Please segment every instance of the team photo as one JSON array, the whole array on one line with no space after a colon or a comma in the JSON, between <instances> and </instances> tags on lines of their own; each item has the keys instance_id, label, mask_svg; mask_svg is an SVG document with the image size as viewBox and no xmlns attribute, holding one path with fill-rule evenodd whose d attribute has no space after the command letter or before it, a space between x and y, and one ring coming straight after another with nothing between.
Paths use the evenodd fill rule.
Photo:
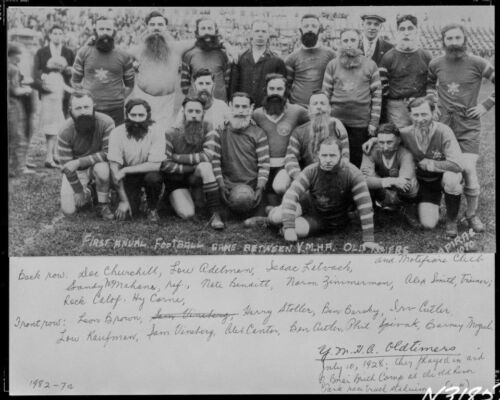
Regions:
<instances>
[{"instance_id":1,"label":"team photo","mask_svg":"<svg viewBox=\"0 0 500 400\"><path fill-rule=\"evenodd\" d=\"M494 8L490 6L453 6L333 7L120 7L7 7L7 108L9 155L9 256L44 256L347 253L351 254L495 252L495 77Z\"/></svg>"}]
</instances>

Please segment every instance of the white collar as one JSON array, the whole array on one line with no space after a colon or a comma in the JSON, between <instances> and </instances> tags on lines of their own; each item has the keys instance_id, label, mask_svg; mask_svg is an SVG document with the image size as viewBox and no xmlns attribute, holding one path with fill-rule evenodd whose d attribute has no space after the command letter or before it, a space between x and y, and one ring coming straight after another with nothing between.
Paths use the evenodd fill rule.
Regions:
<instances>
[{"instance_id":1,"label":"white collar","mask_svg":"<svg viewBox=\"0 0 500 400\"><path fill-rule=\"evenodd\" d=\"M58 56L62 55L62 44L61 44L58 46L53 45L55 44L49 43L50 51L52 56Z\"/></svg>"},{"instance_id":2,"label":"white collar","mask_svg":"<svg viewBox=\"0 0 500 400\"><path fill-rule=\"evenodd\" d=\"M284 117L285 113L284 111L282 114L275 118L273 116L269 115L264 111L264 115L272 122L276 124L278 122Z\"/></svg>"},{"instance_id":3,"label":"white collar","mask_svg":"<svg viewBox=\"0 0 500 400\"><path fill-rule=\"evenodd\" d=\"M395 157L396 159L396 153L397 153L396 151L390 159L387 159L383 154L383 153L381 154L382 158L382 160L386 168L390 169L391 167L394 163Z\"/></svg>"}]
</instances>

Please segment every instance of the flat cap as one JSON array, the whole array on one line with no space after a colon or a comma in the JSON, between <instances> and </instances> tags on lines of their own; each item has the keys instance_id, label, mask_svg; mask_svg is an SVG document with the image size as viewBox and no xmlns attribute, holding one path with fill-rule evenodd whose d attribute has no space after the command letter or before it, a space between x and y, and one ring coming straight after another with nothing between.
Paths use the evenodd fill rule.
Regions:
<instances>
[{"instance_id":1,"label":"flat cap","mask_svg":"<svg viewBox=\"0 0 500 400\"><path fill-rule=\"evenodd\" d=\"M374 19L379 21L382 23L383 23L387 20L385 18L379 15L375 14L365 14L361 15L361 17L362 20L369 19Z\"/></svg>"}]
</instances>

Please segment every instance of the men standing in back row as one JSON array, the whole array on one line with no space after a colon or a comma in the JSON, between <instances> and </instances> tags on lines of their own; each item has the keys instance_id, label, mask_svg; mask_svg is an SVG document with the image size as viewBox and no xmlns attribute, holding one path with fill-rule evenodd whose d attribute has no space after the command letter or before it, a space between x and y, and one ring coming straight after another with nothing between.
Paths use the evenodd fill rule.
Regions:
<instances>
[{"instance_id":1,"label":"men standing in back row","mask_svg":"<svg viewBox=\"0 0 500 400\"><path fill-rule=\"evenodd\" d=\"M433 59L429 65L429 91L434 94L437 87L438 107L441 122L450 126L457 139L463 154L463 173L465 181L464 193L467 201L467 207L465 216L471 228L477 232L483 232L485 228L478 216L476 215L480 190L479 181L477 173L477 162L479 155L481 125L480 118L495 105L494 91L484 102L478 104L478 98L483 77L494 83L494 67L486 60L477 56L467 54L467 40L464 27L458 24L452 24L444 27L441 32L445 55Z\"/></svg>"},{"instance_id":2,"label":"men standing in back row","mask_svg":"<svg viewBox=\"0 0 500 400\"><path fill-rule=\"evenodd\" d=\"M116 32L113 20L102 16L95 22L95 36L93 41L79 50L74 63L71 83L74 88L82 88L90 91L95 102L95 109L111 117L117 126L124 122L124 102L133 89L134 85L134 72L132 58L122 50L115 48L114 39Z\"/></svg>"},{"instance_id":3,"label":"men standing in back row","mask_svg":"<svg viewBox=\"0 0 500 400\"><path fill-rule=\"evenodd\" d=\"M359 46L365 56L373 60L379 66L382 57L394 46L379 36L382 25L386 20L385 18L376 14L363 14L361 17L362 21L363 35L362 39L359 44Z\"/></svg>"},{"instance_id":4,"label":"men standing in back row","mask_svg":"<svg viewBox=\"0 0 500 400\"><path fill-rule=\"evenodd\" d=\"M299 31L301 35L302 46L287 57L285 61L287 72L287 78L290 91L290 102L293 104L298 104L306 108L313 91L321 88L327 64L335 57L334 51L321 45L318 41L322 28L318 16L311 14L307 14L302 17Z\"/></svg>"}]
</instances>

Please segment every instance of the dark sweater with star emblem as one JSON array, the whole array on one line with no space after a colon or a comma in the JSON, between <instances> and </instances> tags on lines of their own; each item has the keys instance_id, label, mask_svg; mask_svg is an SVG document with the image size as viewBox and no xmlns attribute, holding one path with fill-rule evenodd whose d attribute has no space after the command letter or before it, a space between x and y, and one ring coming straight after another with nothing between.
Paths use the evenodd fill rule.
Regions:
<instances>
[{"instance_id":1,"label":"dark sweater with star emblem","mask_svg":"<svg viewBox=\"0 0 500 400\"><path fill-rule=\"evenodd\" d=\"M345 165L340 163L331 171L325 171L320 168L318 163L314 163L304 169L286 192L282 201L283 215L283 229L295 228L295 213L299 198L309 190L313 210L322 217L332 223L337 221L341 224L348 220L348 209L353 199L359 212L364 241L374 241L374 228L372 202L366 182L362 173L357 167L350 163Z\"/></svg>"},{"instance_id":2,"label":"dark sweater with star emblem","mask_svg":"<svg viewBox=\"0 0 500 400\"><path fill-rule=\"evenodd\" d=\"M400 133L403 144L412 154L417 165L416 174L417 179L428 181L434 181L441 178L443 173L447 171L459 173L463 171L462 153L454 134L448 126L438 122L434 122L434 132L430 140L428 147L424 153L417 143L413 125L401 129ZM417 167L418 163L425 158L433 160L435 171L425 171Z\"/></svg>"},{"instance_id":3,"label":"dark sweater with star emblem","mask_svg":"<svg viewBox=\"0 0 500 400\"><path fill-rule=\"evenodd\" d=\"M80 49L77 54L73 66L72 77L71 82L73 87L81 85L83 89L89 90L94 99L95 108L98 110L113 110L124 106L125 86L130 88L134 87L134 70L131 57L124 51L116 47L108 53L98 51L94 45L87 45Z\"/></svg>"},{"instance_id":4,"label":"dark sweater with star emblem","mask_svg":"<svg viewBox=\"0 0 500 400\"><path fill-rule=\"evenodd\" d=\"M299 105L287 103L283 115L276 121L271 120L266 114L263 107L256 109L253 115L253 119L262 130L266 133L269 145L269 154L271 158L284 158L286 155L289 139L292 131L297 127L309 121L309 118L307 110Z\"/></svg>"}]
</instances>

